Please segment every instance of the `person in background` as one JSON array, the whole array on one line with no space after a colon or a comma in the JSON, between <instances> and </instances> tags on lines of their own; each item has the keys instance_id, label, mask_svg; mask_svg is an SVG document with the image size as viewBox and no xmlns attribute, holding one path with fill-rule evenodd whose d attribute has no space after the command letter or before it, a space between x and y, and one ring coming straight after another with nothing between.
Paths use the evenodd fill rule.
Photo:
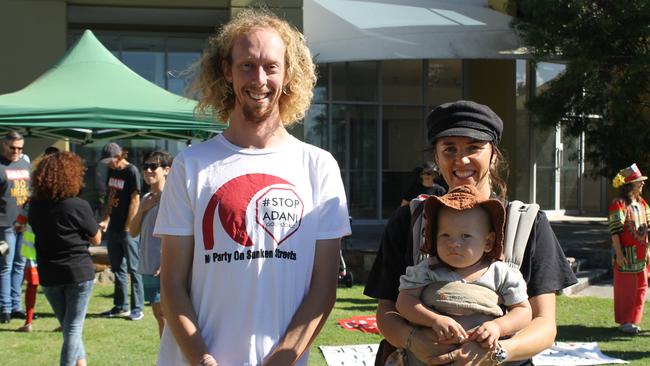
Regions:
<instances>
[{"instance_id":1,"label":"person in background","mask_svg":"<svg viewBox=\"0 0 650 366\"><path fill-rule=\"evenodd\" d=\"M634 335L640 332L639 324L642 319L648 283L646 267L650 260L650 250L648 244L648 228L650 224L650 208L641 195L647 177L642 175L636 163L618 172L613 181L613 187L619 189L619 196L615 198L609 208L609 226L613 248L615 253L613 266L614 302L615 321L620 325L619 329L625 333Z\"/></svg>"},{"instance_id":2,"label":"person in background","mask_svg":"<svg viewBox=\"0 0 650 366\"><path fill-rule=\"evenodd\" d=\"M142 166L144 182L151 188L141 199L139 208L130 225L129 229L130 235L134 238L140 235L139 260L138 272L142 274L145 300L151 304L154 316L158 323L159 336L162 336L164 325L164 319L160 301L160 269L161 239L153 236L153 230L158 213L159 203L163 190L173 159L169 153L161 151L155 151L145 154Z\"/></svg>"},{"instance_id":3,"label":"person in background","mask_svg":"<svg viewBox=\"0 0 650 366\"><path fill-rule=\"evenodd\" d=\"M29 225L23 233L22 248L22 255L26 258L25 275L24 275L26 284L25 297L26 316L24 325L17 329L21 332L32 332L32 321L38 317L35 314L35 307L37 295L37 289L40 283L38 275L37 266L35 244L35 238L30 226ZM42 158L59 152L59 149L53 146L49 146L45 150Z\"/></svg>"},{"instance_id":4,"label":"person in background","mask_svg":"<svg viewBox=\"0 0 650 366\"><path fill-rule=\"evenodd\" d=\"M44 157L38 165L33 175L33 194L29 208L28 219L35 235L35 245L39 277L45 295L62 327L63 339L60 360L60 366L86 366L86 354L82 338L83 326L89 300L92 293L94 277L94 266L88 249L89 245L99 245L101 241L101 232L88 202L78 197L83 185L83 179L86 168L81 158L70 152L61 152Z\"/></svg>"},{"instance_id":5,"label":"person in background","mask_svg":"<svg viewBox=\"0 0 650 366\"><path fill-rule=\"evenodd\" d=\"M532 310L532 320L529 325L509 339L500 340L496 351L483 348L476 342L466 342L459 346L438 344L432 330L413 326L404 320L396 310L395 305L398 294L400 276L405 273L406 267L414 264L411 212L407 205L398 209L388 221L381 242L380 248L370 273L364 292L368 296L378 299L377 318L378 327L388 343L382 340L382 347L388 351L392 347L407 347L421 361L430 364L477 364L485 361L493 364L532 365L531 357L552 345L556 335L555 304L557 291L577 282L546 216L542 211L538 213L528 239L520 270L527 284L527 291ZM480 193L479 198L484 200L494 196L504 201L507 193L504 172L504 161L498 147L504 123L489 107L475 102L462 100L441 105L432 110L426 119L428 140L433 149L433 159L450 190L462 185L474 185Z\"/></svg>"},{"instance_id":6,"label":"person in background","mask_svg":"<svg viewBox=\"0 0 650 366\"><path fill-rule=\"evenodd\" d=\"M118 144L111 142L103 147L101 163L108 163L107 190L104 211L100 225L105 234L111 270L115 273L113 308L99 314L104 317L127 317L135 321L143 318L144 294L141 275L137 272L139 259L138 242L129 235L129 227L139 207L139 193L141 189L141 181L138 169L127 161L127 154ZM129 282L131 286L131 297L130 302L128 297Z\"/></svg>"},{"instance_id":7,"label":"person in background","mask_svg":"<svg viewBox=\"0 0 650 366\"><path fill-rule=\"evenodd\" d=\"M197 365L307 365L310 346L322 328L335 302L341 237L350 233L347 202L338 164L330 153L296 139L286 128L303 118L310 104L316 79L315 68L303 35L288 23L267 11L246 9L239 12L212 37L202 57L196 82L200 91L199 111L213 113L230 124L223 133L209 140L189 147L176 156L162 197L154 234L162 236L161 293L165 322L158 360L158 366Z\"/></svg>"},{"instance_id":8,"label":"person in background","mask_svg":"<svg viewBox=\"0 0 650 366\"><path fill-rule=\"evenodd\" d=\"M30 195L30 180L31 166L27 161L21 158L25 142L23 136L17 132L11 131L6 134L0 142L1 147L0 162L0 240L7 243L7 252L0 259L0 323L8 323L13 318L26 319L26 314L22 309L22 283L24 274L25 258L21 255L22 239L22 233L25 227L26 217L23 207Z\"/></svg>"},{"instance_id":9,"label":"person in background","mask_svg":"<svg viewBox=\"0 0 650 366\"><path fill-rule=\"evenodd\" d=\"M446 189L435 181L437 175L435 171L433 163L426 163L418 169L418 178L411 185L403 198L402 197L401 206L408 205L411 200L417 197L421 194L440 196L444 195L446 193Z\"/></svg>"}]
</instances>

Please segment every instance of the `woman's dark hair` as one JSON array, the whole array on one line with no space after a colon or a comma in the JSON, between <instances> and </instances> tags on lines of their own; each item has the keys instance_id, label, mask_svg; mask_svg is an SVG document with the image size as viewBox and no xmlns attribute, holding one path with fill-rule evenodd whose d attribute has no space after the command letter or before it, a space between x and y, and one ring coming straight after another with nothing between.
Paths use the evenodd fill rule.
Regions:
<instances>
[{"instance_id":1,"label":"woman's dark hair","mask_svg":"<svg viewBox=\"0 0 650 366\"><path fill-rule=\"evenodd\" d=\"M32 185L33 195L36 199L45 200L60 201L64 199L77 196L85 184L83 180L86 169L84 162L79 156L71 152L64 151L44 156L34 171L32 179Z\"/></svg>"},{"instance_id":2,"label":"woman's dark hair","mask_svg":"<svg viewBox=\"0 0 650 366\"><path fill-rule=\"evenodd\" d=\"M638 197L633 197L632 193L633 189L633 184L631 183L626 183L628 184L623 184L619 189L619 198L624 199L627 205L631 204L633 199L638 199Z\"/></svg>"},{"instance_id":3,"label":"woman's dark hair","mask_svg":"<svg viewBox=\"0 0 650 366\"><path fill-rule=\"evenodd\" d=\"M509 168L507 160L503 156L503 155L495 144L491 142L492 148L492 157L489 170L491 183L493 191L494 191L499 199L505 200L507 196L507 186L506 182L509 172Z\"/></svg>"},{"instance_id":4,"label":"woman's dark hair","mask_svg":"<svg viewBox=\"0 0 650 366\"><path fill-rule=\"evenodd\" d=\"M150 151L143 156L142 164L146 163L146 161L151 160L156 160L157 163L163 167L170 167L173 161L173 157L169 153L165 151Z\"/></svg>"}]
</instances>

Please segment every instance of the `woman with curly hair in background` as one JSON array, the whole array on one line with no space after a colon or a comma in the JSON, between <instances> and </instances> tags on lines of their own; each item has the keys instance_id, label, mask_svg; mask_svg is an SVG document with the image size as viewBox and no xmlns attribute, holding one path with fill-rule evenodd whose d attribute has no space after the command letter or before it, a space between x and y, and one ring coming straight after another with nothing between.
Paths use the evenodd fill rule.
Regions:
<instances>
[{"instance_id":1,"label":"woman with curly hair in background","mask_svg":"<svg viewBox=\"0 0 650 366\"><path fill-rule=\"evenodd\" d=\"M88 248L89 244L98 245L101 240L101 233L89 203L78 197L83 185L83 179L86 168L80 157L70 152L62 152L44 157L34 172L32 180L33 196L30 204L28 218L36 238L35 243L39 277L45 295L62 327L64 342L61 350L60 365L86 366L86 355L82 339L83 324L94 281L94 267Z\"/></svg>"}]
</instances>

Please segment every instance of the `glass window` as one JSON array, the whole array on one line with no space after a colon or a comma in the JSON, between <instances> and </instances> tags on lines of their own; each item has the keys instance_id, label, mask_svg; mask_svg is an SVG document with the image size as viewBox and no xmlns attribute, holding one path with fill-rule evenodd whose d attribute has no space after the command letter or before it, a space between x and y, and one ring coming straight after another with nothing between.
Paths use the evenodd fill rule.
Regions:
<instances>
[{"instance_id":1,"label":"glass window","mask_svg":"<svg viewBox=\"0 0 650 366\"><path fill-rule=\"evenodd\" d=\"M427 66L426 83L427 104L430 106L436 106L443 103L458 100L462 98L462 60L433 60L428 60Z\"/></svg>"},{"instance_id":2,"label":"glass window","mask_svg":"<svg viewBox=\"0 0 650 366\"><path fill-rule=\"evenodd\" d=\"M563 64L551 63L541 62L536 65L536 85L535 83L537 89L536 94L540 94L540 87L541 87L548 82L554 79L561 73L565 70L566 66Z\"/></svg>"},{"instance_id":3,"label":"glass window","mask_svg":"<svg viewBox=\"0 0 650 366\"><path fill-rule=\"evenodd\" d=\"M328 120L327 105L321 104L312 104L305 117L304 122L304 140L309 143L327 150L328 148L328 139L329 135L328 130Z\"/></svg>"},{"instance_id":4,"label":"glass window","mask_svg":"<svg viewBox=\"0 0 650 366\"><path fill-rule=\"evenodd\" d=\"M399 205L406 192L415 179L420 177L413 174L414 168L422 165L428 158L429 154L425 151L425 129L423 119L423 112L421 107L392 107L388 106L383 108L383 117L382 130L383 144L382 159L383 163L382 178L383 186L382 199L382 218L388 218Z\"/></svg>"},{"instance_id":5,"label":"glass window","mask_svg":"<svg viewBox=\"0 0 650 366\"><path fill-rule=\"evenodd\" d=\"M389 60L382 63L382 75L383 101L389 103L397 103L422 104L422 60Z\"/></svg>"},{"instance_id":6,"label":"glass window","mask_svg":"<svg viewBox=\"0 0 650 366\"><path fill-rule=\"evenodd\" d=\"M514 156L510 156L515 168L510 170L514 180L513 186L509 188L509 193L512 189L513 198L528 202L531 200L530 193L530 176L531 172L530 165L531 160L530 155L530 123L529 114L525 106L528 99L527 74L527 60L516 60L516 67L516 127L515 131L517 144L514 145L515 152Z\"/></svg>"},{"instance_id":7,"label":"glass window","mask_svg":"<svg viewBox=\"0 0 650 366\"><path fill-rule=\"evenodd\" d=\"M192 74L190 68L193 64L199 60L204 41L196 38L168 38L167 43L167 70L166 75L167 85L167 89L173 93L180 95L185 95L185 89L191 82Z\"/></svg>"},{"instance_id":8,"label":"glass window","mask_svg":"<svg viewBox=\"0 0 650 366\"><path fill-rule=\"evenodd\" d=\"M122 41L122 62L131 69L144 78L165 89L165 56L164 39L161 37L124 37Z\"/></svg>"},{"instance_id":9,"label":"glass window","mask_svg":"<svg viewBox=\"0 0 650 366\"><path fill-rule=\"evenodd\" d=\"M317 83L314 89L314 102L320 102L329 100L328 88L329 78L329 73L328 64L321 64L317 66Z\"/></svg>"},{"instance_id":10,"label":"glass window","mask_svg":"<svg viewBox=\"0 0 650 366\"><path fill-rule=\"evenodd\" d=\"M578 188L579 176L578 157L580 153L580 148L579 139L564 133L563 128L561 128L561 161L557 162L560 164L560 208L567 210L572 210L576 213L579 209L578 203L579 195Z\"/></svg>"},{"instance_id":11,"label":"glass window","mask_svg":"<svg viewBox=\"0 0 650 366\"><path fill-rule=\"evenodd\" d=\"M348 193L349 212L354 219L378 219L377 204L377 188L378 184L377 163L377 145L378 141L377 120L377 107L373 106L343 105L334 105L332 112L332 146L330 150L340 165Z\"/></svg>"},{"instance_id":12,"label":"glass window","mask_svg":"<svg viewBox=\"0 0 650 366\"><path fill-rule=\"evenodd\" d=\"M559 141L557 134L560 130L539 126L535 126L534 130L535 136L535 150L536 170L535 174L536 180L536 200L542 209L555 209L559 204L556 200L555 194L558 188L562 194L561 188L556 185L559 177L557 169L561 167L561 161L558 161L560 146L558 145ZM550 63L538 63L536 69L535 90L536 95L540 93L546 83L557 77L564 69L566 65ZM568 183L565 178L564 184Z\"/></svg>"},{"instance_id":13,"label":"glass window","mask_svg":"<svg viewBox=\"0 0 650 366\"><path fill-rule=\"evenodd\" d=\"M535 134L536 172L536 201L542 209L549 210L555 209L554 203L555 197L555 171L556 133L555 129L536 126L534 126Z\"/></svg>"},{"instance_id":14,"label":"glass window","mask_svg":"<svg viewBox=\"0 0 650 366\"><path fill-rule=\"evenodd\" d=\"M377 62L363 61L359 62L338 63L332 64L332 70L333 83L332 87L333 95L333 100L342 101L377 101Z\"/></svg>"}]
</instances>

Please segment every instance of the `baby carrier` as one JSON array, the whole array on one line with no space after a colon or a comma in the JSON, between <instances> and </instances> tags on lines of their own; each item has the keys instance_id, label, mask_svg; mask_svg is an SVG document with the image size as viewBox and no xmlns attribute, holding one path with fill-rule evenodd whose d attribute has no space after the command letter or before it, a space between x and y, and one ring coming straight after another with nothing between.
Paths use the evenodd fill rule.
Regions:
<instances>
[{"instance_id":1,"label":"baby carrier","mask_svg":"<svg viewBox=\"0 0 650 366\"><path fill-rule=\"evenodd\" d=\"M523 261L523 258L530 234L539 210L539 204L526 204L516 200L508 202L506 210L506 223L504 241L504 262L513 268L519 269ZM421 245L424 241L424 228L426 223L426 219L423 214L424 208L424 202L428 196L424 195L420 195L414 199L408 204L411 212L411 232L409 236L413 245L406 251L411 253L414 265L427 258L426 254L420 251ZM384 339L380 343L375 362L375 366L385 366L387 358L397 349Z\"/></svg>"}]
</instances>

